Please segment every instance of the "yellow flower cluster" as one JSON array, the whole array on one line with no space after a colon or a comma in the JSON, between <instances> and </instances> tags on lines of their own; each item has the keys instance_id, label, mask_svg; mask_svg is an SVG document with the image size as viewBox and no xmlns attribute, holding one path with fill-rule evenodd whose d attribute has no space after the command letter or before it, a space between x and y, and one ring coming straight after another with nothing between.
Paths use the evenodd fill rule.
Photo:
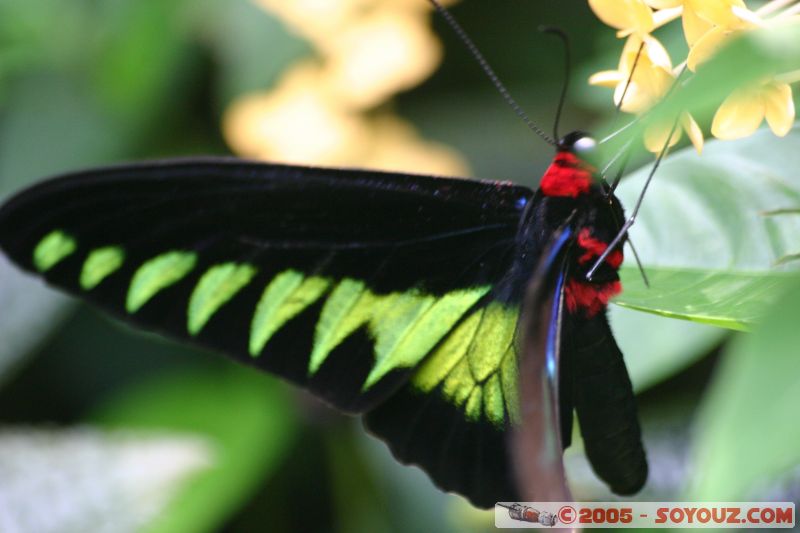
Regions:
<instances>
[{"instance_id":1,"label":"yellow flower cluster","mask_svg":"<svg viewBox=\"0 0 800 533\"><path fill-rule=\"evenodd\" d=\"M233 150L243 156L302 164L369 167L391 170L415 170L440 174L465 175L466 165L455 152L441 145L422 140L411 125L386 109L385 103L396 93L413 87L431 75L441 61L442 49L430 26L431 10L427 3L416 0L253 0L313 46L314 54L289 68L270 91L247 95L235 102L226 113L223 127L226 139Z\"/></svg>"},{"instance_id":2,"label":"yellow flower cluster","mask_svg":"<svg viewBox=\"0 0 800 533\"><path fill-rule=\"evenodd\" d=\"M589 80L591 84L614 88L614 102L625 112L641 114L667 94L684 68L694 72L718 50L722 44L744 31L797 21L800 5L794 0L772 0L753 12L748 9L743 0L588 0L591 8L601 21L618 30L617 36L627 38L617 70L595 73ZM765 120L777 136L785 136L794 124L795 112L790 83L800 80L797 72L776 78L763 80L755 85L737 90L724 101L714 116L710 132L717 138L732 139L750 136ZM668 52L651 33L656 29L679 18L682 20L683 32L690 51L685 61L674 68ZM668 146L675 145L683 129L699 153L703 144L703 132L688 112L679 118L681 129L676 128ZM645 144L649 150L656 152L662 149L672 128L670 124L649 128L645 135Z\"/></svg>"}]
</instances>

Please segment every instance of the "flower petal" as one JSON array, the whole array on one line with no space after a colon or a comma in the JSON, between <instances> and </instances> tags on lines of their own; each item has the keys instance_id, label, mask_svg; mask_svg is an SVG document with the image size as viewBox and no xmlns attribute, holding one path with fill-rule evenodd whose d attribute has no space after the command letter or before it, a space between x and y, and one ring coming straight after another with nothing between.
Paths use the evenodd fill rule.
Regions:
<instances>
[{"instance_id":1,"label":"flower petal","mask_svg":"<svg viewBox=\"0 0 800 533\"><path fill-rule=\"evenodd\" d=\"M654 103L663 97L669 90L674 80L674 77L671 71L657 66L648 66L644 65L638 74L634 74L635 80L648 94Z\"/></svg>"},{"instance_id":2,"label":"flower petal","mask_svg":"<svg viewBox=\"0 0 800 533\"><path fill-rule=\"evenodd\" d=\"M795 117L795 110L791 87L787 84L772 83L766 88L763 96L764 100L766 120L775 135L782 137L789 133L794 123Z\"/></svg>"},{"instance_id":3,"label":"flower petal","mask_svg":"<svg viewBox=\"0 0 800 533\"><path fill-rule=\"evenodd\" d=\"M711 131L714 136L721 139L736 139L749 136L757 130L765 116L765 108L764 101L756 90L750 89L736 91L727 98L717 111L713 119Z\"/></svg>"},{"instance_id":4,"label":"flower petal","mask_svg":"<svg viewBox=\"0 0 800 533\"><path fill-rule=\"evenodd\" d=\"M633 34L627 39L620 57L619 70L625 73L629 73L637 61L638 55L641 63L641 56L646 56L652 64L668 69L672 68L671 59L668 52L659 40L649 35L641 35Z\"/></svg>"},{"instance_id":5,"label":"flower petal","mask_svg":"<svg viewBox=\"0 0 800 533\"><path fill-rule=\"evenodd\" d=\"M691 47L704 35L713 28L714 25L700 18L694 10L689 8L689 6L685 6L682 19L684 33L687 44Z\"/></svg>"},{"instance_id":6,"label":"flower petal","mask_svg":"<svg viewBox=\"0 0 800 533\"><path fill-rule=\"evenodd\" d=\"M667 137L673 129L673 123L664 123L654 124L646 128L644 135L644 143L647 150L653 153L659 153L664 149ZM672 134L668 148L673 146L681 139L681 128L675 128Z\"/></svg>"},{"instance_id":7,"label":"flower petal","mask_svg":"<svg viewBox=\"0 0 800 533\"><path fill-rule=\"evenodd\" d=\"M614 28L621 30L632 30L638 33L644 34L650 32L654 26L652 11L642 0L589 0L590 7L599 19L606 24Z\"/></svg>"},{"instance_id":8,"label":"flower petal","mask_svg":"<svg viewBox=\"0 0 800 533\"><path fill-rule=\"evenodd\" d=\"M734 35L734 32L727 31L721 27L716 27L707 32L695 42L694 46L692 46L687 57L687 67L694 73L699 65L710 58L720 47L724 42Z\"/></svg>"},{"instance_id":9,"label":"flower petal","mask_svg":"<svg viewBox=\"0 0 800 533\"><path fill-rule=\"evenodd\" d=\"M612 70L598 72L590 76L588 83L591 85L600 86L610 88L614 88L621 82L625 80L624 74L619 71Z\"/></svg>"},{"instance_id":10,"label":"flower petal","mask_svg":"<svg viewBox=\"0 0 800 533\"><path fill-rule=\"evenodd\" d=\"M691 115L687 111L681 115L681 126L686 131L687 135L697 152L701 155L704 145L704 139L702 131L697 123Z\"/></svg>"},{"instance_id":11,"label":"flower petal","mask_svg":"<svg viewBox=\"0 0 800 533\"><path fill-rule=\"evenodd\" d=\"M722 26L728 28L740 28L741 20L734 14L733 7L745 8L744 0L686 0L687 8L693 10L699 18L714 25Z\"/></svg>"},{"instance_id":12,"label":"flower petal","mask_svg":"<svg viewBox=\"0 0 800 533\"><path fill-rule=\"evenodd\" d=\"M613 98L615 105L620 107L622 112L637 114L646 110L652 106L652 99L646 91L641 90L641 87L633 80L627 85L627 80L617 85ZM619 104L624 94L624 101L621 105Z\"/></svg>"},{"instance_id":13,"label":"flower petal","mask_svg":"<svg viewBox=\"0 0 800 533\"><path fill-rule=\"evenodd\" d=\"M645 44L645 51L652 64L665 69L670 70L672 67L671 59L668 52L658 39L649 35L643 36L643 41Z\"/></svg>"},{"instance_id":14,"label":"flower petal","mask_svg":"<svg viewBox=\"0 0 800 533\"><path fill-rule=\"evenodd\" d=\"M655 28L659 28L664 25L676 19L681 16L683 11L683 7L679 5L679 6L667 9L662 9L655 12L653 16Z\"/></svg>"}]
</instances>

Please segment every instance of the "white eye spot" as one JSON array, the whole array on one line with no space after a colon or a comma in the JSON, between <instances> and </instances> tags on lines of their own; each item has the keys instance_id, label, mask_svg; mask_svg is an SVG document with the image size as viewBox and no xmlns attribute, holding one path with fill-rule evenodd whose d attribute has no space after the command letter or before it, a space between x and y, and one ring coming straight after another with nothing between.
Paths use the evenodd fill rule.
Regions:
<instances>
[{"instance_id":1,"label":"white eye spot","mask_svg":"<svg viewBox=\"0 0 800 533\"><path fill-rule=\"evenodd\" d=\"M575 142L573 146L576 152L586 152L590 151L596 147L597 143L593 138L589 137L582 137Z\"/></svg>"}]
</instances>

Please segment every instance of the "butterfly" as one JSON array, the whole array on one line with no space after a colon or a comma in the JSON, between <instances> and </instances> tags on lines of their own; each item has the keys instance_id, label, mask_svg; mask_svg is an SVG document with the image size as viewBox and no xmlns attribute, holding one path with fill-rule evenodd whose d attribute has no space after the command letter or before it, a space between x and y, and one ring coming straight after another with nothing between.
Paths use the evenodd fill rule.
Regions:
<instances>
[{"instance_id":1,"label":"butterfly","mask_svg":"<svg viewBox=\"0 0 800 533\"><path fill-rule=\"evenodd\" d=\"M462 494L478 507L492 507L497 501L568 499L560 453L572 443L573 413L577 415L586 454L597 475L619 494L635 494L646 481L648 471L630 378L606 317L607 302L622 289L618 273L630 224L611 186L584 158L597 144L580 130L556 140L567 81L562 92L552 138L537 127L518 106L469 37L438 0L429 0L460 38L502 96L531 130L557 149L537 191L509 183L360 170L305 167L219 158L156 161L76 172L47 180L19 193L0 206L0 248L17 266L129 323L220 353L298 384L341 411L363 415L366 429L386 442L398 461L420 466L441 489Z\"/></svg>"},{"instance_id":2,"label":"butterfly","mask_svg":"<svg viewBox=\"0 0 800 533\"><path fill-rule=\"evenodd\" d=\"M441 489L458 492L482 508L519 497L509 436L525 416L521 399L521 337L528 335L535 367L544 369L548 383L533 394L557 391L553 420L543 420L533 431L556 433L562 447L570 445L573 411L577 414L587 455L597 474L621 495L637 491L648 476L630 379L605 315L607 301L621 290L617 271L624 257L620 246L608 252L589 280L586 275L620 229L624 215L618 200L580 155L594 143L578 131L563 138L537 192L509 183L354 170L303 167L220 159L169 160L77 172L47 180L17 194L0 207L0 248L20 267L134 325L216 351L296 383L342 411L364 415L365 428L385 441L400 462L420 465Z\"/></svg>"}]
</instances>

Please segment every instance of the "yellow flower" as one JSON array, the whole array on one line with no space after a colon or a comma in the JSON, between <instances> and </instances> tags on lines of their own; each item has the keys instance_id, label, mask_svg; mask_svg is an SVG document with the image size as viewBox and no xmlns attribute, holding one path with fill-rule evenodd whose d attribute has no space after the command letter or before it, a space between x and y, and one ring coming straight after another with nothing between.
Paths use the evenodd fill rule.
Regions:
<instances>
[{"instance_id":1,"label":"yellow flower","mask_svg":"<svg viewBox=\"0 0 800 533\"><path fill-rule=\"evenodd\" d=\"M321 44L320 51L329 59L326 63L326 78L341 102L355 108L371 108L383 102L399 91L414 87L430 76L441 61L442 54L441 45L428 25L422 23L418 14L398 9L384 9L362 17L336 33Z\"/></svg>"},{"instance_id":2,"label":"yellow flower","mask_svg":"<svg viewBox=\"0 0 800 533\"><path fill-rule=\"evenodd\" d=\"M308 61L296 65L286 72L274 89L267 93L257 93L242 97L233 103L225 115L223 129L229 144L235 152L246 157L277 160L299 164L345 165L361 157L364 145L370 138L370 131L365 121L360 115L341 108L327 90L324 76L320 67L314 61Z\"/></svg>"},{"instance_id":3,"label":"yellow flower","mask_svg":"<svg viewBox=\"0 0 800 533\"><path fill-rule=\"evenodd\" d=\"M441 60L441 45L430 27L431 5L417 0L255 0L313 46L315 56L288 69L271 90L241 97L229 107L224 116L224 134L232 149L243 156L307 164L368 167L399 171L411 169L421 172L468 175L467 163L453 151L441 145L424 140L412 125L384 110L376 109L399 91L411 88L430 75ZM445 0L442 4L451 4L456 0Z\"/></svg>"},{"instance_id":4,"label":"yellow flower","mask_svg":"<svg viewBox=\"0 0 800 533\"><path fill-rule=\"evenodd\" d=\"M614 102L618 106L624 92L624 100L620 110L630 113L640 113L648 109L668 91L674 79L670 57L665 49L658 40L649 35L643 36L631 35L625 44L617 70L599 72L590 77L589 84L614 88Z\"/></svg>"},{"instance_id":5,"label":"yellow flower","mask_svg":"<svg viewBox=\"0 0 800 533\"><path fill-rule=\"evenodd\" d=\"M737 90L726 99L717 111L714 117L711 130L714 136L721 139L735 139L749 136L756 131L765 118L772 131L778 136L784 136L791 130L795 117L795 111L791 88L788 84L775 81L769 81L758 85Z\"/></svg>"},{"instance_id":6,"label":"yellow flower","mask_svg":"<svg viewBox=\"0 0 800 533\"><path fill-rule=\"evenodd\" d=\"M625 112L641 114L663 98L675 82L676 72L683 67L673 68L667 51L649 32L681 15L685 37L690 49L684 65L693 72L727 41L744 32L759 28L773 28L785 24L796 24L800 10L793 0L771 0L755 11L748 10L743 0L588 0L592 9L603 22L617 29L617 36L628 35L617 70L599 72L590 77L590 84L614 88L614 102ZM750 135L766 120L773 132L779 136L786 135L794 125L795 112L790 83L800 80L800 71L783 74L750 87L738 90L729 96L718 110L713 120L712 133L720 139L733 139ZM698 153L702 150L704 141L702 131L691 115L683 111L676 122L649 124L644 135L644 142L649 151L659 152L665 145L673 146L685 131Z\"/></svg>"},{"instance_id":7,"label":"yellow flower","mask_svg":"<svg viewBox=\"0 0 800 533\"><path fill-rule=\"evenodd\" d=\"M617 70L599 72L590 77L590 84L614 88L614 101L618 106L624 92L624 101L621 107L621 111L639 114L649 109L667 93L675 80L670 58L666 50L658 40L648 35L640 37L634 34L626 42ZM689 113L682 113L679 126L670 139L669 147L677 144L684 130L698 152L702 151L704 139L701 129ZM651 125L645 132L644 142L647 149L653 152L661 151L672 128L672 123Z\"/></svg>"}]
</instances>

